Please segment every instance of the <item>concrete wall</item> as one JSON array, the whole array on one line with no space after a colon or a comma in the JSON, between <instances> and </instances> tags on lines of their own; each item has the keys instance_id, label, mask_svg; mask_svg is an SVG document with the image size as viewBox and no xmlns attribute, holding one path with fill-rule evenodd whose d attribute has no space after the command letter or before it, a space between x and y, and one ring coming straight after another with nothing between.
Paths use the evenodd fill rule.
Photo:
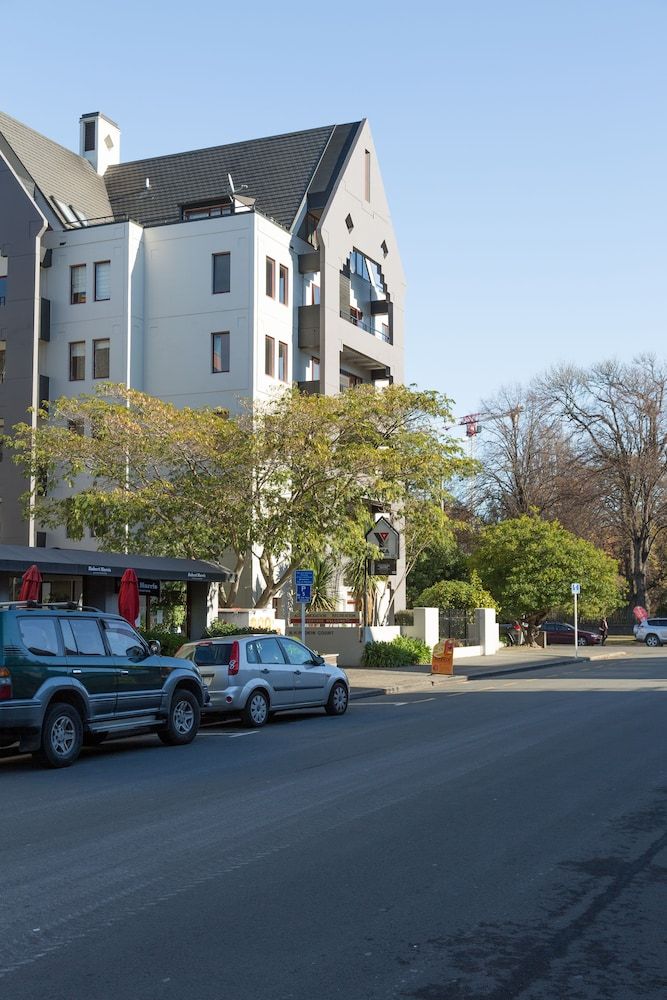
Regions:
<instances>
[{"instance_id":1,"label":"concrete wall","mask_svg":"<svg viewBox=\"0 0 667 1000\"><path fill-rule=\"evenodd\" d=\"M0 252L7 261L7 275L5 301L0 307L0 340L6 341L6 376L0 387L0 416L4 422L4 431L9 432L15 423L35 421L27 413L28 408L37 403L39 377L40 237L46 227L46 220L25 190L8 161L0 151ZM34 526L23 518L20 496L30 485L6 454L1 466L0 489L0 542L20 545L34 544Z\"/></svg>"}]
</instances>

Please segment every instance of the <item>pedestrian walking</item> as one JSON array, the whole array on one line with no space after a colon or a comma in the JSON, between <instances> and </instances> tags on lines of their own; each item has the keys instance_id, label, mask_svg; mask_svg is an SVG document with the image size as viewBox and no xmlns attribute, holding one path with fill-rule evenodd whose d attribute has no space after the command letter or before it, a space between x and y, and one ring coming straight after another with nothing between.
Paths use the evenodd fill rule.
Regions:
<instances>
[{"instance_id":1,"label":"pedestrian walking","mask_svg":"<svg viewBox=\"0 0 667 1000\"><path fill-rule=\"evenodd\" d=\"M601 639L601 645L604 645L606 641L608 635L609 629L607 620L605 616L600 619L599 626L599 631Z\"/></svg>"}]
</instances>

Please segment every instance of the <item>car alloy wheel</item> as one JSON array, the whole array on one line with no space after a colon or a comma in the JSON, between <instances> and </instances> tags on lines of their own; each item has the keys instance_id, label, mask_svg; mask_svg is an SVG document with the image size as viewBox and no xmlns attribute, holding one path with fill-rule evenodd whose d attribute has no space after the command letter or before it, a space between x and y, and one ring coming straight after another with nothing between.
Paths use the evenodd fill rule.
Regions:
<instances>
[{"instance_id":1,"label":"car alloy wheel","mask_svg":"<svg viewBox=\"0 0 667 1000\"><path fill-rule=\"evenodd\" d=\"M325 707L327 714L336 716L344 714L347 710L349 697L347 689L344 683L339 681L334 684L330 693L329 698Z\"/></svg>"},{"instance_id":2,"label":"car alloy wheel","mask_svg":"<svg viewBox=\"0 0 667 1000\"><path fill-rule=\"evenodd\" d=\"M269 701L267 696L264 691L257 689L248 697L243 714L243 720L246 725L255 728L259 728L265 725L269 717Z\"/></svg>"},{"instance_id":3,"label":"car alloy wheel","mask_svg":"<svg viewBox=\"0 0 667 1000\"><path fill-rule=\"evenodd\" d=\"M173 723L175 731L182 737L188 735L192 729L195 721L195 714L192 706L187 700L180 700L175 705L173 711Z\"/></svg>"},{"instance_id":4,"label":"car alloy wheel","mask_svg":"<svg viewBox=\"0 0 667 1000\"><path fill-rule=\"evenodd\" d=\"M660 640L656 634L648 634L645 640L645 644L650 647L657 647L661 645Z\"/></svg>"},{"instance_id":5,"label":"car alloy wheel","mask_svg":"<svg viewBox=\"0 0 667 1000\"><path fill-rule=\"evenodd\" d=\"M79 755L83 741L83 722L80 714L74 706L66 703L56 703L49 708L45 716L42 731L42 740L40 749L37 753L38 758L47 766L57 768L68 766L73 763Z\"/></svg>"}]
</instances>

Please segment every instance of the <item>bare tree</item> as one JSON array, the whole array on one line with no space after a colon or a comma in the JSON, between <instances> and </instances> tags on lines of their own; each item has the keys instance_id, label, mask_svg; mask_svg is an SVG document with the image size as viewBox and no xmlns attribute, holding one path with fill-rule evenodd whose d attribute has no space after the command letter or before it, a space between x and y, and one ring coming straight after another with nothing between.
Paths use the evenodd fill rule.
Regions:
<instances>
[{"instance_id":1,"label":"bare tree","mask_svg":"<svg viewBox=\"0 0 667 1000\"><path fill-rule=\"evenodd\" d=\"M551 399L532 387L513 386L503 388L496 396L483 402L482 430L480 455L483 465L476 481L476 504L492 521L513 518L536 511L546 519L559 519L568 529L586 537L595 534L596 519L592 514L595 507L596 494L589 476L580 476L569 429L565 429L559 413L554 412ZM582 517L582 511L591 517L589 521Z\"/></svg>"},{"instance_id":2,"label":"bare tree","mask_svg":"<svg viewBox=\"0 0 667 1000\"><path fill-rule=\"evenodd\" d=\"M572 431L572 441L581 475L589 477L599 496L600 528L607 531L610 541L616 539L629 584L631 604L648 605L647 575L651 553L667 528L667 369L652 356L643 355L626 365L612 359L585 369L561 365L541 381L542 402L550 405Z\"/></svg>"}]
</instances>

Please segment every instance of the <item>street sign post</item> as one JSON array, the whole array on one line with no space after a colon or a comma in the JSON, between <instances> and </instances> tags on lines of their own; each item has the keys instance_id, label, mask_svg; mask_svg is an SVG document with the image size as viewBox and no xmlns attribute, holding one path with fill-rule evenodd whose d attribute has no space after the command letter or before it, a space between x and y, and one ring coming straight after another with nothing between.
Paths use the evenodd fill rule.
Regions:
<instances>
[{"instance_id":1,"label":"street sign post","mask_svg":"<svg viewBox=\"0 0 667 1000\"><path fill-rule=\"evenodd\" d=\"M301 640L305 645L305 611L306 605L310 603L312 595L312 589L314 582L314 571L301 569L294 572L294 583L296 594L296 602L301 605Z\"/></svg>"},{"instance_id":2,"label":"street sign post","mask_svg":"<svg viewBox=\"0 0 667 1000\"><path fill-rule=\"evenodd\" d=\"M575 657L578 657L578 597L580 593L580 583L574 581L571 585L571 592L573 596L574 606L574 633L575 653Z\"/></svg>"}]
</instances>

